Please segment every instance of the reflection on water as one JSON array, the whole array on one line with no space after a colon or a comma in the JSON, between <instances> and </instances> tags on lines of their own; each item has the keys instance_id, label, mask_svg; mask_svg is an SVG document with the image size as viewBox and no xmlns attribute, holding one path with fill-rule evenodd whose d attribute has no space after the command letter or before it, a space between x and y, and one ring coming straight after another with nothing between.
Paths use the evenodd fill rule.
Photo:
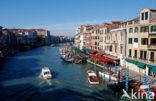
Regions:
<instances>
[{"instance_id":1,"label":"reflection on water","mask_svg":"<svg viewBox=\"0 0 156 101\"><path fill-rule=\"evenodd\" d=\"M33 100L38 101L76 101L84 100L91 101L96 101L100 100L107 101L119 101L121 95L117 95L115 96L113 92L109 89L104 81L100 80L100 85L91 86L88 82L86 72L89 68L90 69L94 70L93 65L89 64L70 64L66 63L60 59L59 55L59 49L58 47L54 47L48 46L50 47L46 50L42 47L31 51L20 53L15 56L9 57L7 57L1 65L0 74L0 101L29 101ZM44 65L45 66L49 67L52 73L52 80L44 80L40 77L39 77L41 70L41 69Z\"/></svg>"}]
</instances>

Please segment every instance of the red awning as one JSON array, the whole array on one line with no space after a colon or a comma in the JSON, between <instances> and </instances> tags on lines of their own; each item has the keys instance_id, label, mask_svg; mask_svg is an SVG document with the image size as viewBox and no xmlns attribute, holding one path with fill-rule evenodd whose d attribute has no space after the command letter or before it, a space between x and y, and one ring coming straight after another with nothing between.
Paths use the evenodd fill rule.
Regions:
<instances>
[{"instance_id":1,"label":"red awning","mask_svg":"<svg viewBox=\"0 0 156 101\"><path fill-rule=\"evenodd\" d=\"M97 50L92 50L88 53L92 53L92 54L97 52L95 51Z\"/></svg>"},{"instance_id":2,"label":"red awning","mask_svg":"<svg viewBox=\"0 0 156 101\"><path fill-rule=\"evenodd\" d=\"M99 56L106 54L102 52L99 52L95 55L101 55Z\"/></svg>"},{"instance_id":3,"label":"red awning","mask_svg":"<svg viewBox=\"0 0 156 101\"><path fill-rule=\"evenodd\" d=\"M96 59L106 62L113 62L113 60L104 58L102 57L97 56L93 55L92 55L89 57Z\"/></svg>"}]
</instances>

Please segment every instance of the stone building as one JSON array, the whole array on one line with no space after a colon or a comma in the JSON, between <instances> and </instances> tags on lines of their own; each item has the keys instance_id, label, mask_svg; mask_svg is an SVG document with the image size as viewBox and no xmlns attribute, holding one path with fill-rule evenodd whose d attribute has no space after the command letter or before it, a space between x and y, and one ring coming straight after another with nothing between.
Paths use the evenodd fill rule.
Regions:
<instances>
[{"instance_id":1,"label":"stone building","mask_svg":"<svg viewBox=\"0 0 156 101\"><path fill-rule=\"evenodd\" d=\"M149 75L150 75L155 72L156 74L156 10L154 9L145 8L141 10L140 13L139 17L136 18L128 21L127 22L126 29L127 27L127 53L126 66L133 70L137 72L144 73L146 70L146 74Z\"/></svg>"}]
</instances>

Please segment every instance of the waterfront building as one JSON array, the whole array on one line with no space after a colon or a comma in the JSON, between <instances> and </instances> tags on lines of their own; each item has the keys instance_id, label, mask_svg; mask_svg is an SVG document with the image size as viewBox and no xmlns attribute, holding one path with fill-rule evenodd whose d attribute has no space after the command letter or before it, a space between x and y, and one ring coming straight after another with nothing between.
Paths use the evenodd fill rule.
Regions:
<instances>
[{"instance_id":1,"label":"waterfront building","mask_svg":"<svg viewBox=\"0 0 156 101\"><path fill-rule=\"evenodd\" d=\"M74 46L78 48L80 48L80 33L79 35L80 31L80 28L77 28L76 31L76 35L74 37Z\"/></svg>"},{"instance_id":2,"label":"waterfront building","mask_svg":"<svg viewBox=\"0 0 156 101\"><path fill-rule=\"evenodd\" d=\"M92 40L91 49L94 50L99 51L100 49L100 44L99 46L100 38L100 30L99 29L104 26L100 26L98 25L94 27L91 34L91 42Z\"/></svg>"},{"instance_id":3,"label":"waterfront building","mask_svg":"<svg viewBox=\"0 0 156 101\"><path fill-rule=\"evenodd\" d=\"M33 46L31 47L36 46L37 42L37 32L35 31L25 31L25 33L27 41L26 41L28 45ZM24 37L23 37L24 39L26 38Z\"/></svg>"},{"instance_id":4,"label":"waterfront building","mask_svg":"<svg viewBox=\"0 0 156 101\"><path fill-rule=\"evenodd\" d=\"M80 44L79 48L82 50L84 47L84 37L83 30L83 26L84 25L80 26L80 34L79 32L80 38L80 43L79 46Z\"/></svg>"},{"instance_id":5,"label":"waterfront building","mask_svg":"<svg viewBox=\"0 0 156 101\"><path fill-rule=\"evenodd\" d=\"M93 25L85 25L87 26L83 26L83 30L84 40L84 48L89 49L91 49L92 42L91 41L91 32L94 27Z\"/></svg>"},{"instance_id":6,"label":"waterfront building","mask_svg":"<svg viewBox=\"0 0 156 101\"><path fill-rule=\"evenodd\" d=\"M112 23L104 23L104 25L94 25L94 27L90 30L91 34L91 49L99 52L103 52L104 53L103 57L104 57L119 61L120 66L124 66L129 67L129 69L142 73L146 72L147 75L151 75L152 73L156 73L156 10L154 9L145 8L140 11L139 17L123 22L121 21L112 21ZM76 35L74 41L75 46L76 46L81 49L85 48L89 48L86 44L88 40L85 37L89 36L89 34L84 34L85 25L81 25L77 30Z\"/></svg>"},{"instance_id":7,"label":"waterfront building","mask_svg":"<svg viewBox=\"0 0 156 101\"><path fill-rule=\"evenodd\" d=\"M14 33L13 33L8 29L3 29L2 34L3 32L3 38L0 40L3 40L4 44L4 48L3 46L2 51L4 54L10 54L8 55L12 54L10 55L17 53L19 51L19 47L17 39L17 35Z\"/></svg>"},{"instance_id":8,"label":"waterfront building","mask_svg":"<svg viewBox=\"0 0 156 101\"><path fill-rule=\"evenodd\" d=\"M129 20L126 22L127 34L127 53L126 66L130 68L129 69L133 70L137 72L144 73L146 70L146 74L149 75L150 75L155 72L156 74L156 9L153 9L145 8L141 10L140 13L139 17L135 18L136 19Z\"/></svg>"},{"instance_id":9,"label":"waterfront building","mask_svg":"<svg viewBox=\"0 0 156 101\"><path fill-rule=\"evenodd\" d=\"M2 32L3 27L1 25L0 27L0 34L1 36Z\"/></svg>"},{"instance_id":10,"label":"waterfront building","mask_svg":"<svg viewBox=\"0 0 156 101\"><path fill-rule=\"evenodd\" d=\"M96 26L92 25L82 25L76 30L76 34L74 38L74 42L75 46L82 50L82 49L87 48L87 49L91 49L91 44L92 46L91 39L91 33L92 29Z\"/></svg>"},{"instance_id":11,"label":"waterfront building","mask_svg":"<svg viewBox=\"0 0 156 101\"><path fill-rule=\"evenodd\" d=\"M54 42L55 44L60 42L60 38L59 37L54 35L50 35L50 40L52 41L49 41L53 44Z\"/></svg>"},{"instance_id":12,"label":"waterfront building","mask_svg":"<svg viewBox=\"0 0 156 101\"><path fill-rule=\"evenodd\" d=\"M92 34L93 36L93 40L98 40L93 42L93 44L92 44L95 49L96 47L96 46L94 46L96 43L97 41L97 45L99 46L97 46L98 47L97 51L104 52L104 43L103 45L104 41L104 36L105 38L104 34L105 35L104 33L106 33L106 29L105 31L106 27L103 25L100 26L99 25L95 31L97 32L97 34ZM92 32L94 33L94 31ZM94 36L95 35L97 36ZM100 39L98 39L98 38L99 38ZM96 39L96 38L97 38L97 39ZM94 43L94 42L95 42L95 43Z\"/></svg>"},{"instance_id":13,"label":"waterfront building","mask_svg":"<svg viewBox=\"0 0 156 101\"><path fill-rule=\"evenodd\" d=\"M121 28L122 21L112 21L112 23L111 24L107 23L105 23L105 29L103 37L104 37L103 40L103 42L101 44L103 45L103 49L105 53L104 56L105 57L109 58L115 61L117 61L115 62L121 66L125 66L125 60L124 62L126 55L126 43L125 45L126 39L126 29L122 26Z\"/></svg>"},{"instance_id":14,"label":"waterfront building","mask_svg":"<svg viewBox=\"0 0 156 101\"><path fill-rule=\"evenodd\" d=\"M8 31L4 30L1 31L0 40L0 50L3 51L6 49L7 45L7 39ZM8 41L9 41L9 40L8 39Z\"/></svg>"},{"instance_id":15,"label":"waterfront building","mask_svg":"<svg viewBox=\"0 0 156 101\"><path fill-rule=\"evenodd\" d=\"M105 52L116 57L118 58L116 59L120 61L120 65L123 66L125 66L126 50L126 28L118 28L116 29L112 29L110 32L111 36L110 41L111 45L110 46L110 51L107 51Z\"/></svg>"}]
</instances>

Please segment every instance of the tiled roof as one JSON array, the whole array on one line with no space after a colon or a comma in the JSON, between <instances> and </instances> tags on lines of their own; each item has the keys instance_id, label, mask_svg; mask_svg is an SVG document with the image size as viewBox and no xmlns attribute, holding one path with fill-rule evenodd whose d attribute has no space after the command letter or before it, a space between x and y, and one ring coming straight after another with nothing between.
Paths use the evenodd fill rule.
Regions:
<instances>
[{"instance_id":1,"label":"tiled roof","mask_svg":"<svg viewBox=\"0 0 156 101\"><path fill-rule=\"evenodd\" d=\"M117 22L122 23L122 21L112 21L112 23Z\"/></svg>"},{"instance_id":2,"label":"tiled roof","mask_svg":"<svg viewBox=\"0 0 156 101\"><path fill-rule=\"evenodd\" d=\"M152 23L156 22L156 18L151 21Z\"/></svg>"},{"instance_id":3,"label":"tiled roof","mask_svg":"<svg viewBox=\"0 0 156 101\"><path fill-rule=\"evenodd\" d=\"M108 28L119 27L119 25L115 24L107 24L109 25L104 26Z\"/></svg>"},{"instance_id":4,"label":"tiled roof","mask_svg":"<svg viewBox=\"0 0 156 101\"><path fill-rule=\"evenodd\" d=\"M149 9L151 11L156 11L156 9L146 8L142 8L145 9Z\"/></svg>"},{"instance_id":5,"label":"tiled roof","mask_svg":"<svg viewBox=\"0 0 156 101\"><path fill-rule=\"evenodd\" d=\"M156 11L156 9L150 9L150 11Z\"/></svg>"},{"instance_id":6,"label":"tiled roof","mask_svg":"<svg viewBox=\"0 0 156 101\"><path fill-rule=\"evenodd\" d=\"M97 30L101 28L104 28L106 26L102 25L101 26L97 26L92 30Z\"/></svg>"},{"instance_id":7,"label":"tiled roof","mask_svg":"<svg viewBox=\"0 0 156 101\"><path fill-rule=\"evenodd\" d=\"M125 22L136 21L140 19L140 17L139 17L129 20L128 20Z\"/></svg>"},{"instance_id":8,"label":"tiled roof","mask_svg":"<svg viewBox=\"0 0 156 101\"><path fill-rule=\"evenodd\" d=\"M35 31L47 31L44 29L30 29L28 30Z\"/></svg>"}]
</instances>

